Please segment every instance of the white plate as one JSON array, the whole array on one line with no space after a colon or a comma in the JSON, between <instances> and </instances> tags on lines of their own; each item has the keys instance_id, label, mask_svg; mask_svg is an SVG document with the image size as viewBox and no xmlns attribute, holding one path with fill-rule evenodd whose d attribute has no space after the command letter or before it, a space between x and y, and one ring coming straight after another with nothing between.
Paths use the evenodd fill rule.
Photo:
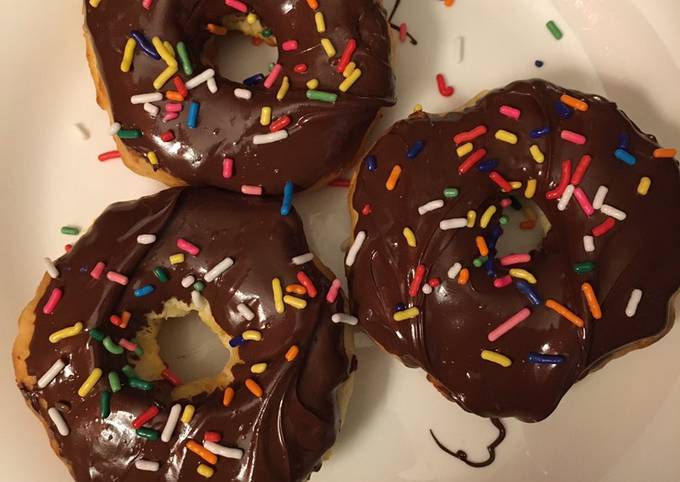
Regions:
<instances>
[{"instance_id":1,"label":"white plate","mask_svg":"<svg viewBox=\"0 0 680 482\"><path fill-rule=\"evenodd\" d=\"M499 450L497 462L488 469L472 470L435 448L426 429L435 428L445 444L469 450L471 457L484 457L486 444L495 436L491 425L444 400L425 380L423 372L407 369L375 348L363 335L358 336L360 368L348 420L332 458L312 480L328 482L545 480L609 482L640 481L668 482L680 480L680 365L677 361L680 331L678 327L657 344L616 361L576 385L548 421L531 425L508 420L508 438ZM32 294L43 269L42 256L58 256L68 239L59 233L59 225L73 223L86 227L108 203L158 191L161 185L132 175L116 161L100 165L96 154L112 147L105 114L95 105L93 86L85 64L80 1L0 0L1 113L0 118L2 234L0 238L3 268L0 280L2 395L0 451L0 481L70 481L66 469L51 452L43 428L25 406L14 385L9 352L19 311ZM417 101L433 112L452 110L481 90L538 75L572 88L601 93L617 101L643 129L656 134L664 145L679 145L680 138L680 4L675 0L458 0L452 9L431 0L405 0L395 21L406 21L421 45L396 44L394 59L400 104L383 115L381 128L406 115ZM342 273L341 243L350 235L344 189L331 188L296 198L314 247L337 273ZM433 79L441 71L458 90L451 99L439 96ZM543 25L553 18L566 33L557 43ZM465 58L458 64L454 37L465 37ZM81 123L93 133L88 141L81 138L74 124ZM541 70L533 66L535 58L547 62Z\"/></svg>"}]
</instances>

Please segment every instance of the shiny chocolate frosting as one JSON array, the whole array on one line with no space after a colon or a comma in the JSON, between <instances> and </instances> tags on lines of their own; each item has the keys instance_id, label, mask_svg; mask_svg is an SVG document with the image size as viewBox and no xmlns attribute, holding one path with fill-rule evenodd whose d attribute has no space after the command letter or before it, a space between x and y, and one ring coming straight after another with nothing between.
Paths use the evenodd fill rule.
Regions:
<instances>
[{"instance_id":1,"label":"shiny chocolate frosting","mask_svg":"<svg viewBox=\"0 0 680 482\"><path fill-rule=\"evenodd\" d=\"M349 376L355 362L347 356L343 326L332 323L331 316L343 308L342 296L329 303L325 298L331 283L312 261L294 265L292 259L309 251L298 214L280 216L278 204L259 198L245 198L212 188L174 188L146 198L111 205L68 253L55 262L59 277L51 280L35 309L35 327L26 361L28 374L39 379L59 358L68 365L45 389L23 381L19 387L32 408L47 424L59 455L68 463L76 481L150 481L185 482L205 480L197 471L199 463L208 464L186 448L190 438L200 444L207 430L222 434L221 445L243 450L241 459L220 458L213 466L216 479L246 481L303 481L320 466L323 456L334 442L341 421L336 397ZM181 281L188 274L205 283L201 298L207 301L216 322L233 342L250 329L260 333L262 339L238 342L239 363L232 367L234 399L225 407L222 388L189 399L172 400L172 384L159 376L148 391L137 389L122 370L127 363L134 369L138 358L130 352L114 355L91 335L95 329L117 342L122 338L132 340L148 324L146 313L161 312L166 301L173 298L191 305L193 287L183 288ZM195 405L195 414L189 423L180 422L168 443L139 437L131 423L153 403L161 412L143 427L162 432L172 405ZM272 278L278 278L284 287L297 282L298 273L303 271L319 293L294 296L308 303L303 310L285 304L285 312L277 312L272 287ZM100 394L113 391L106 377L114 371L122 379L123 389L111 394L110 415L100 415ZM172 265L168 260L178 249L179 237L201 249L196 256L186 253L184 262ZM82 333L51 344L49 334L80 321L86 327ZM71 433L61 437L46 414L50 407L58 407ZM76 393L94 368L102 369L103 376L85 398ZM235 264L209 283L206 273L228 255ZM54 288L63 289L63 296L52 315L42 311ZM125 329L111 323L110 316L128 311L133 315ZM140 459L161 464L157 472L140 471L134 464ZM130 280L125 286L107 279L110 270L126 275ZM89 274L100 260L107 266L99 280ZM138 298L134 291L147 284L154 287L153 293ZM139 234L154 234L157 238L153 244L139 244ZM260 398L246 387L250 378L264 393ZM237 306L247 305L255 317L249 322ZM265 373L251 373L251 366L267 362ZM169 279L162 282L153 272L160 265ZM288 356L293 345L300 351L296 358Z\"/></svg>"},{"instance_id":2,"label":"shiny chocolate frosting","mask_svg":"<svg viewBox=\"0 0 680 482\"><path fill-rule=\"evenodd\" d=\"M363 328L382 346L411 367L422 367L440 391L468 411L487 417L516 417L525 421L539 421L550 414L573 383L615 355L659 338L670 328L669 301L680 285L680 258L670 255L680 234L679 204L680 176L671 152L658 151L655 138L642 132L615 104L601 97L568 90L541 80L520 81L491 92L463 111L438 116L419 112L396 124L374 145L357 175L352 205L356 219L354 244L347 265L353 311ZM523 200L530 195L552 225L540 247L530 253L530 262L502 266L495 245L503 229L503 208L510 196ZM604 208L587 215L577 199L558 192L561 179L565 193L575 187L592 203L600 186L608 187ZM490 333L526 307L530 316L492 342ZM583 283L590 283L603 315L598 320L582 292ZM385 187L396 164L402 168L393 191ZM474 264L480 253L476 239L481 236L491 253ZM402 231L407 227L414 233L416 247L410 247ZM569 310L573 323L553 309L554 302ZM497 209L484 228L481 219L491 205ZM464 223L471 209L477 217L471 229ZM418 265L424 266L423 283L414 282ZM652 184L645 196L640 183L645 176ZM569 179L562 179L562 167L570 159ZM641 290L642 298L634 310L633 290ZM443 226L451 228L462 221L463 227L443 230L439 222L459 218ZM514 190L505 194L493 178ZM536 193L527 192L531 178L536 181ZM591 239L583 236L593 236L594 251L585 250ZM468 272L459 276L455 263ZM520 277L533 274L537 283ZM501 182L520 181L514 188ZM586 154L592 159L584 172Z\"/></svg>"},{"instance_id":3,"label":"shiny chocolate frosting","mask_svg":"<svg viewBox=\"0 0 680 482\"><path fill-rule=\"evenodd\" d=\"M124 48L133 31L141 32L150 42L154 35L176 47L179 41L187 45L194 72L188 76L180 65L178 75L186 81L213 65L213 60L202 56L213 35L205 27L210 24L222 25L224 17L244 14L226 5L223 0L157 0L148 11L139 0L103 0L96 9L85 0L86 28L93 43L98 69L110 101L113 119L127 129L141 129L142 137L123 140L126 146L141 155L153 150L159 158L158 168L192 185L210 185L237 191L244 185L262 186L265 194L279 194L288 180L299 189L307 188L343 169L351 163L380 107L394 103L394 78L389 64L390 43L385 13L378 0L321 0L315 12L305 0L250 0L244 3L278 42L278 63L283 68L274 86L267 88L261 83L247 88L253 93L250 100L235 97L235 89L245 88L239 79L228 79L216 76L218 92L211 94L205 83L190 91L178 119L167 122L162 121L166 101L155 102L162 112L154 118L140 105L131 105L130 96L156 91L151 84L166 66L164 60L155 60L136 47L131 72L123 73L120 68ZM260 124L261 109L270 106L273 120L289 115L288 138L277 142L255 145L253 136L270 133L270 128ZM356 40L356 50L351 59L361 71L361 76L346 94L338 91L339 86L345 79L336 67L350 39ZM338 93L337 103L308 100L306 82L318 79L317 90ZM187 128L191 101L200 103L197 128ZM290 90L281 102L276 97L285 75L290 80ZM223 177L224 158L234 159L233 177ZM329 58L320 41L324 38L330 39L337 53ZM315 13L323 14L326 32L317 32ZM284 50L281 44L292 39L298 43L295 50ZM174 139L165 143L161 138L161 133L173 131ZM171 79L160 91L177 90ZM297 73L295 67L304 64L307 72Z\"/></svg>"}]
</instances>

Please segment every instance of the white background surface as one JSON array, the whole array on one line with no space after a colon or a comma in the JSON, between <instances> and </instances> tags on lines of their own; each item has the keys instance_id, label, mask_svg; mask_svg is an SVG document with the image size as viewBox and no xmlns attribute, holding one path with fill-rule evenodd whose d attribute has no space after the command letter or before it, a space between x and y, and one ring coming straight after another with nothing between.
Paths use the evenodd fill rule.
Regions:
<instances>
[{"instance_id":1,"label":"white background surface","mask_svg":"<svg viewBox=\"0 0 680 482\"><path fill-rule=\"evenodd\" d=\"M420 371L406 369L371 345L365 337L358 336L360 367L348 421L335 449L335 455L312 480L323 482L529 481L668 482L680 480L680 327L655 345L616 361L575 386L547 422L529 425L507 420L508 438L499 450L497 462L489 469L472 470L436 449L426 430L432 426L449 447L467 449L472 457L485 457L485 446L496 435L489 422L466 413L434 392ZM70 481L66 470L52 453L41 425L25 406L14 383L10 352L19 311L31 296L43 271L42 256L59 257L64 243L72 241L58 232L63 224L88 225L108 203L160 190L158 183L134 176L118 162L98 163L97 154L114 146L107 134L107 117L94 102L94 90L85 62L80 1L0 0L0 149L0 202L2 273L0 277L0 428L0 482ZM394 21L405 21L421 43L418 47L396 43L394 58L400 104L385 113L380 130L407 113L417 101L433 112L452 110L480 91L521 78L540 76L573 88L600 93L617 101L643 129L656 134L662 145L680 147L680 2L673 0L458 0L452 9L430 0L406 0ZM338 274L342 271L341 243L350 235L344 189L331 188L296 198L314 247ZM446 100L437 93L433 76L442 71L458 91ZM548 19L555 19L566 35L557 43L543 26ZM458 65L453 37L465 36L465 60ZM83 140L73 124L80 122L92 131L91 139ZM547 62L543 70L533 67L537 57Z\"/></svg>"}]
</instances>

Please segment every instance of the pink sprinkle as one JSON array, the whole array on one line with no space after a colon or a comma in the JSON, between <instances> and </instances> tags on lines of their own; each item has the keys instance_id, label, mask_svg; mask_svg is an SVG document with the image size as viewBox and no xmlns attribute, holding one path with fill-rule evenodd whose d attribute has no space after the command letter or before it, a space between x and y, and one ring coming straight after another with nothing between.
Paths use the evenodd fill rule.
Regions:
<instances>
[{"instance_id":1,"label":"pink sprinkle","mask_svg":"<svg viewBox=\"0 0 680 482\"><path fill-rule=\"evenodd\" d=\"M502 266L507 266L516 264L527 263L531 261L531 256L528 254L512 254L503 257L499 260Z\"/></svg>"},{"instance_id":2,"label":"pink sprinkle","mask_svg":"<svg viewBox=\"0 0 680 482\"><path fill-rule=\"evenodd\" d=\"M118 344L123 348L131 352L133 352L136 350L137 346L136 344L127 340L123 338L121 339L120 339Z\"/></svg>"},{"instance_id":3,"label":"pink sprinkle","mask_svg":"<svg viewBox=\"0 0 680 482\"><path fill-rule=\"evenodd\" d=\"M58 304L62 297L63 293L60 288L54 288L50 294L48 299L43 308L43 313L49 315L53 314Z\"/></svg>"},{"instance_id":4,"label":"pink sprinkle","mask_svg":"<svg viewBox=\"0 0 680 482\"><path fill-rule=\"evenodd\" d=\"M107 279L111 281L119 284L124 286L128 284L128 277L124 275L114 271L111 271L107 272Z\"/></svg>"},{"instance_id":5,"label":"pink sprinkle","mask_svg":"<svg viewBox=\"0 0 680 482\"><path fill-rule=\"evenodd\" d=\"M402 23L399 27L399 38L402 43L406 40L408 32L408 27L406 23Z\"/></svg>"},{"instance_id":6,"label":"pink sprinkle","mask_svg":"<svg viewBox=\"0 0 680 482\"><path fill-rule=\"evenodd\" d=\"M501 198L500 204L502 208L506 208L510 206L511 206L512 202L511 199L507 198L503 198L502 200Z\"/></svg>"},{"instance_id":7,"label":"pink sprinkle","mask_svg":"<svg viewBox=\"0 0 680 482\"><path fill-rule=\"evenodd\" d=\"M176 243L178 248L183 251L184 251L193 256L199 255L200 250L197 246L190 242L182 238L179 238Z\"/></svg>"},{"instance_id":8,"label":"pink sprinkle","mask_svg":"<svg viewBox=\"0 0 680 482\"><path fill-rule=\"evenodd\" d=\"M338 296L339 291L341 287L341 283L339 279L336 278L332 283L328 291L326 297L326 302L331 303L335 302Z\"/></svg>"},{"instance_id":9,"label":"pink sprinkle","mask_svg":"<svg viewBox=\"0 0 680 482\"><path fill-rule=\"evenodd\" d=\"M594 209L588 197L585 193L580 187L575 187L573 194L581 208L587 216L591 216L594 212Z\"/></svg>"},{"instance_id":10,"label":"pink sprinkle","mask_svg":"<svg viewBox=\"0 0 680 482\"><path fill-rule=\"evenodd\" d=\"M142 5L145 9L150 10L152 6L153 2L153 0L142 0Z\"/></svg>"},{"instance_id":11,"label":"pink sprinkle","mask_svg":"<svg viewBox=\"0 0 680 482\"><path fill-rule=\"evenodd\" d=\"M168 122L177 119L179 116L179 114L175 112L172 112L165 114L163 118L162 117L163 122Z\"/></svg>"},{"instance_id":12,"label":"pink sprinkle","mask_svg":"<svg viewBox=\"0 0 680 482\"><path fill-rule=\"evenodd\" d=\"M528 308L524 308L509 318L499 326L488 334L488 339L491 343L495 341L508 332L524 320L530 316L531 312Z\"/></svg>"},{"instance_id":13,"label":"pink sprinkle","mask_svg":"<svg viewBox=\"0 0 680 482\"><path fill-rule=\"evenodd\" d=\"M282 49L285 51L293 51L298 49L298 42L295 40L288 40L282 43Z\"/></svg>"},{"instance_id":14,"label":"pink sprinkle","mask_svg":"<svg viewBox=\"0 0 680 482\"><path fill-rule=\"evenodd\" d=\"M243 194L257 196L261 196L263 192L263 190L261 186L246 185L245 184L241 186L241 191Z\"/></svg>"},{"instance_id":15,"label":"pink sprinkle","mask_svg":"<svg viewBox=\"0 0 680 482\"><path fill-rule=\"evenodd\" d=\"M503 288L507 286L512 283L512 278L510 275L506 275L506 276L499 278L494 279L493 284L495 288Z\"/></svg>"},{"instance_id":16,"label":"pink sprinkle","mask_svg":"<svg viewBox=\"0 0 680 482\"><path fill-rule=\"evenodd\" d=\"M171 112L174 113L183 111L183 107L182 103L170 102L171 103L167 103L165 107L167 112Z\"/></svg>"},{"instance_id":17,"label":"pink sprinkle","mask_svg":"<svg viewBox=\"0 0 680 482\"><path fill-rule=\"evenodd\" d=\"M223 163L223 176L226 180L227 179L231 178L233 176L233 172L234 160L230 158L224 158Z\"/></svg>"},{"instance_id":18,"label":"pink sprinkle","mask_svg":"<svg viewBox=\"0 0 680 482\"><path fill-rule=\"evenodd\" d=\"M586 143L586 137L580 134L567 130L563 130L561 133L561 138L567 141L578 145L582 145Z\"/></svg>"},{"instance_id":19,"label":"pink sprinkle","mask_svg":"<svg viewBox=\"0 0 680 482\"><path fill-rule=\"evenodd\" d=\"M282 71L282 65L280 64L275 64L272 70L267 77L264 82L264 86L268 89L272 87L276 81Z\"/></svg>"},{"instance_id":20,"label":"pink sprinkle","mask_svg":"<svg viewBox=\"0 0 680 482\"><path fill-rule=\"evenodd\" d=\"M499 112L503 115L512 119L517 120L519 119L521 115L521 111L518 109L507 105L503 105L499 108Z\"/></svg>"},{"instance_id":21,"label":"pink sprinkle","mask_svg":"<svg viewBox=\"0 0 680 482\"><path fill-rule=\"evenodd\" d=\"M96 264L91 271L90 274L91 277L98 280L100 279L106 266L104 262L100 261L96 263Z\"/></svg>"},{"instance_id":22,"label":"pink sprinkle","mask_svg":"<svg viewBox=\"0 0 680 482\"><path fill-rule=\"evenodd\" d=\"M242 2L238 0L225 0L225 4L230 7L235 9L243 13L247 13L248 9L248 7Z\"/></svg>"}]
</instances>

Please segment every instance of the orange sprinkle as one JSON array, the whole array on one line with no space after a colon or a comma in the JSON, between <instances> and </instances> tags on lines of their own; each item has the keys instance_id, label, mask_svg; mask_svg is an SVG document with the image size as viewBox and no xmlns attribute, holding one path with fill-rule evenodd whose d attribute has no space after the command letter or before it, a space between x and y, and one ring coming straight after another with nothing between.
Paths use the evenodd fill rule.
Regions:
<instances>
[{"instance_id":1,"label":"orange sprinkle","mask_svg":"<svg viewBox=\"0 0 680 482\"><path fill-rule=\"evenodd\" d=\"M126 311L122 312L121 321L119 327L123 329L127 327L132 315L131 314L130 312Z\"/></svg>"},{"instance_id":2,"label":"orange sprinkle","mask_svg":"<svg viewBox=\"0 0 680 482\"><path fill-rule=\"evenodd\" d=\"M179 92L175 91L167 91L166 94L166 98L169 100L177 102L183 102L184 98Z\"/></svg>"},{"instance_id":3,"label":"orange sprinkle","mask_svg":"<svg viewBox=\"0 0 680 482\"><path fill-rule=\"evenodd\" d=\"M293 293L299 295L304 295L308 292L307 291L305 287L299 284L291 284L286 286L286 292L291 293Z\"/></svg>"},{"instance_id":4,"label":"orange sprinkle","mask_svg":"<svg viewBox=\"0 0 680 482\"><path fill-rule=\"evenodd\" d=\"M561 96L560 101L570 107L574 109L582 112L586 112L589 107L587 103L583 101L573 97L565 94Z\"/></svg>"},{"instance_id":5,"label":"orange sprinkle","mask_svg":"<svg viewBox=\"0 0 680 482\"><path fill-rule=\"evenodd\" d=\"M186 448L194 453L210 464L215 465L217 462L217 456L193 440L189 440L186 444Z\"/></svg>"},{"instance_id":6,"label":"orange sprinkle","mask_svg":"<svg viewBox=\"0 0 680 482\"><path fill-rule=\"evenodd\" d=\"M227 31L227 28L223 26L217 25L212 23L208 23L210 24L207 24L206 29L211 33L215 35L219 35L221 36L226 35Z\"/></svg>"},{"instance_id":7,"label":"orange sprinkle","mask_svg":"<svg viewBox=\"0 0 680 482\"><path fill-rule=\"evenodd\" d=\"M571 311L564 306L552 299L549 299L545 301L545 306L551 309L559 314L578 327L584 327L584 321L579 317Z\"/></svg>"},{"instance_id":8,"label":"orange sprinkle","mask_svg":"<svg viewBox=\"0 0 680 482\"><path fill-rule=\"evenodd\" d=\"M387 180L385 185L387 190L389 191L393 191L401 174L402 170L401 166L397 164L393 168Z\"/></svg>"},{"instance_id":9,"label":"orange sprinkle","mask_svg":"<svg viewBox=\"0 0 680 482\"><path fill-rule=\"evenodd\" d=\"M263 396L263 391L261 387L253 380L249 378L250 379L246 379L245 384L248 389L254 396L259 398Z\"/></svg>"},{"instance_id":10,"label":"orange sprinkle","mask_svg":"<svg viewBox=\"0 0 680 482\"><path fill-rule=\"evenodd\" d=\"M448 7L452 7L455 1L456 0L444 0L444 5Z\"/></svg>"},{"instance_id":11,"label":"orange sprinkle","mask_svg":"<svg viewBox=\"0 0 680 482\"><path fill-rule=\"evenodd\" d=\"M475 241L476 245L481 256L487 256L489 253L489 249L484 237L480 236L476 236Z\"/></svg>"},{"instance_id":12,"label":"orange sprinkle","mask_svg":"<svg viewBox=\"0 0 680 482\"><path fill-rule=\"evenodd\" d=\"M469 271L467 268L463 268L460 272L457 280L458 284L463 285L467 284L467 283L469 279Z\"/></svg>"},{"instance_id":13,"label":"orange sprinkle","mask_svg":"<svg viewBox=\"0 0 680 482\"><path fill-rule=\"evenodd\" d=\"M589 283L586 282L582 284L581 289L585 297L592 315L596 319L601 319L602 315L601 308L592 287Z\"/></svg>"},{"instance_id":14,"label":"orange sprinkle","mask_svg":"<svg viewBox=\"0 0 680 482\"><path fill-rule=\"evenodd\" d=\"M654 158L673 158L677 155L677 150L672 148L659 148L655 150L653 154Z\"/></svg>"},{"instance_id":15,"label":"orange sprinkle","mask_svg":"<svg viewBox=\"0 0 680 482\"><path fill-rule=\"evenodd\" d=\"M317 10L319 6L318 1L316 0L307 0L307 3L310 8L314 10Z\"/></svg>"},{"instance_id":16,"label":"orange sprinkle","mask_svg":"<svg viewBox=\"0 0 680 482\"><path fill-rule=\"evenodd\" d=\"M527 221L522 221L519 225L520 229L525 230L533 230L536 224L536 220L525 220Z\"/></svg>"},{"instance_id":17,"label":"orange sprinkle","mask_svg":"<svg viewBox=\"0 0 680 482\"><path fill-rule=\"evenodd\" d=\"M227 387L224 391L223 402L224 407L228 407L234 399L235 393L234 389L231 387Z\"/></svg>"},{"instance_id":18,"label":"orange sprinkle","mask_svg":"<svg viewBox=\"0 0 680 482\"><path fill-rule=\"evenodd\" d=\"M291 362L298 356L299 352L299 348L295 345L294 345L289 348L285 355L285 359L289 362Z\"/></svg>"},{"instance_id":19,"label":"orange sprinkle","mask_svg":"<svg viewBox=\"0 0 680 482\"><path fill-rule=\"evenodd\" d=\"M252 37L251 40L252 45L257 46L261 45L263 43L263 39L262 39L258 37Z\"/></svg>"}]
</instances>

